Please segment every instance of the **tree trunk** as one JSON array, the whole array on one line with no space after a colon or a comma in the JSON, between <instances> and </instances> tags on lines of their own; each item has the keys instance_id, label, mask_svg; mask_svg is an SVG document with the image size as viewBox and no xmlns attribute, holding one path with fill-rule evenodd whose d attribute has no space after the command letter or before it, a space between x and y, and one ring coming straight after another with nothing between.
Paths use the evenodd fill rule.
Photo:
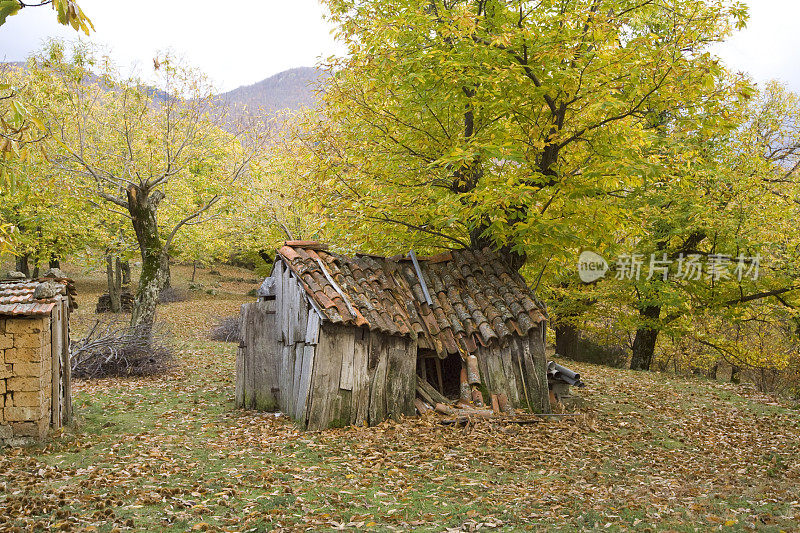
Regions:
<instances>
[{"instance_id":1,"label":"tree trunk","mask_svg":"<svg viewBox=\"0 0 800 533\"><path fill-rule=\"evenodd\" d=\"M563 322L554 326L556 338L556 344L555 351L558 356L570 359L576 360L578 353L578 344L580 332L576 326L567 322Z\"/></svg>"},{"instance_id":2,"label":"tree trunk","mask_svg":"<svg viewBox=\"0 0 800 533\"><path fill-rule=\"evenodd\" d=\"M161 290L169 284L169 268L168 257L159 235L157 220L157 208L164 195L161 191L147 191L131 185L127 190L128 202L128 209L131 217L142 259L142 266L137 293L131 318L131 327L151 328L155 320L156 308Z\"/></svg>"},{"instance_id":3,"label":"tree trunk","mask_svg":"<svg viewBox=\"0 0 800 533\"><path fill-rule=\"evenodd\" d=\"M16 257L15 262L15 266L16 270L23 273L26 277L30 277L30 272L28 264L29 254L24 254Z\"/></svg>"},{"instance_id":4,"label":"tree trunk","mask_svg":"<svg viewBox=\"0 0 800 533\"><path fill-rule=\"evenodd\" d=\"M739 366L735 365L731 365L730 383L739 384L740 382L740 375L741 369Z\"/></svg>"},{"instance_id":5,"label":"tree trunk","mask_svg":"<svg viewBox=\"0 0 800 533\"><path fill-rule=\"evenodd\" d=\"M110 311L113 313L119 313L121 310L121 289L118 284L119 276L115 276L115 269L114 258L110 255L106 255L106 263L107 283L110 302Z\"/></svg>"},{"instance_id":6,"label":"tree trunk","mask_svg":"<svg viewBox=\"0 0 800 533\"><path fill-rule=\"evenodd\" d=\"M122 283L122 262L118 256L115 257L114 276L114 280L115 286L121 295Z\"/></svg>"},{"instance_id":7,"label":"tree trunk","mask_svg":"<svg viewBox=\"0 0 800 533\"><path fill-rule=\"evenodd\" d=\"M640 309L639 314L645 321L637 330L633 345L633 351L630 368L633 370L650 370L654 357L654 352L657 339L660 330L654 322L659 318L661 310L661 306L655 305L649 305Z\"/></svg>"},{"instance_id":8,"label":"tree trunk","mask_svg":"<svg viewBox=\"0 0 800 533\"><path fill-rule=\"evenodd\" d=\"M56 268L60 269L60 261L54 253L50 258L49 263L49 268L51 269Z\"/></svg>"},{"instance_id":9,"label":"tree trunk","mask_svg":"<svg viewBox=\"0 0 800 533\"><path fill-rule=\"evenodd\" d=\"M121 285L130 285L131 281L131 272L130 265L129 261L125 260L126 261L120 261L120 267L122 278Z\"/></svg>"},{"instance_id":10,"label":"tree trunk","mask_svg":"<svg viewBox=\"0 0 800 533\"><path fill-rule=\"evenodd\" d=\"M193 284L195 281L197 264L197 261L193 261L193 267L191 281Z\"/></svg>"}]
</instances>

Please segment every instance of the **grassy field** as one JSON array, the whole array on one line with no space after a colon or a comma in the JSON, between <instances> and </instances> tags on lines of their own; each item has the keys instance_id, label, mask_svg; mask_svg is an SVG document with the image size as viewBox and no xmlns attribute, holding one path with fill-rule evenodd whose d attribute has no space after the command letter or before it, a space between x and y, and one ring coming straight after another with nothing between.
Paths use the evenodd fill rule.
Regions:
<instances>
[{"instance_id":1,"label":"grassy field","mask_svg":"<svg viewBox=\"0 0 800 533\"><path fill-rule=\"evenodd\" d=\"M439 426L430 418L390 422L371 428L351 428L312 433L299 432L288 419L270 414L238 411L233 403L235 345L209 341L206 334L217 317L235 314L256 284L252 272L224 267L218 275L198 270L199 282L218 293L192 292L190 300L163 306L158 313L175 335L179 364L171 374L157 378L108 379L75 383L75 425L41 446L0 450L0 530L126 531L405 530L439 531L508 530L739 530L788 531L800 529L800 418L798 409L741 386L573 363L589 385L581 392L584 417L525 426L499 426L482 423L460 428ZM96 318L92 311L103 286L103 275L66 267L77 279L81 306L72 327L78 335ZM187 287L191 268L177 266L173 269L174 286Z\"/></svg>"}]
</instances>

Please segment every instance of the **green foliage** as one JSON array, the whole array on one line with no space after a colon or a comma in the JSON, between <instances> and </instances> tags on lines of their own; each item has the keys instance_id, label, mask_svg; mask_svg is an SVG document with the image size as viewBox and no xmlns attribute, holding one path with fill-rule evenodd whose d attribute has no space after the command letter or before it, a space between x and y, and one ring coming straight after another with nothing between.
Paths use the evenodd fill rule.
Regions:
<instances>
[{"instance_id":1,"label":"green foliage","mask_svg":"<svg viewBox=\"0 0 800 533\"><path fill-rule=\"evenodd\" d=\"M410 245L421 249L491 243L509 252L525 256L541 268L546 261L571 262L574 248L597 241L605 242L623 216L611 193L651 181L660 171L651 147L659 140L649 123L654 111L681 114L687 123L696 119L693 103L712 98L721 69L706 47L724 38L743 15L723 2L655 2L603 1L543 2L534 9L525 2L423 2L418 0L346 1L329 0L328 5L340 39L348 46L348 55L330 66L335 73L324 92L326 107L319 121L304 124L314 132L300 140L311 187L338 222L341 240L355 239L371 248L407 249Z\"/></svg>"},{"instance_id":2,"label":"green foliage","mask_svg":"<svg viewBox=\"0 0 800 533\"><path fill-rule=\"evenodd\" d=\"M7 18L20 12L23 8L30 7L41 7L50 4L56 12L57 21L61 24L67 26L71 26L74 30L83 32L88 36L94 29L92 22L83 12L78 3L73 0L51 0L42 2L28 3L21 0L0 0L0 27L4 24Z\"/></svg>"}]
</instances>

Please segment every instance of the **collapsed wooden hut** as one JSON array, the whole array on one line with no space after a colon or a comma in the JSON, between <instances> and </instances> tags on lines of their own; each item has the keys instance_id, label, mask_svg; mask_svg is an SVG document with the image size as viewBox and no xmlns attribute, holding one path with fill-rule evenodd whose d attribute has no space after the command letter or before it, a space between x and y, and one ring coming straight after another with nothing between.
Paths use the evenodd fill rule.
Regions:
<instances>
[{"instance_id":1,"label":"collapsed wooden hut","mask_svg":"<svg viewBox=\"0 0 800 533\"><path fill-rule=\"evenodd\" d=\"M272 274L259 289L259 301L243 306L241 317L242 335L237 362L236 399L238 406L265 410L280 409L308 430L352 424L377 424L389 417L414 414L418 385L448 398L480 405L499 398L512 407L527 407L536 412L548 412L549 404L544 336L547 315L520 275L506 267L500 256L488 249L454 251L427 258L364 255L349 257L329 251L326 245L309 241L290 241L278 250Z\"/></svg>"}]
</instances>

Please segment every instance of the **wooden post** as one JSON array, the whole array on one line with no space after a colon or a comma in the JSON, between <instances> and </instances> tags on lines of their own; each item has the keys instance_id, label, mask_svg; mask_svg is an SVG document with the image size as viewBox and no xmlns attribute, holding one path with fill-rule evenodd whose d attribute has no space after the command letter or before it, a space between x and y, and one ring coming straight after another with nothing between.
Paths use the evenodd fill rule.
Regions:
<instances>
[{"instance_id":1,"label":"wooden post","mask_svg":"<svg viewBox=\"0 0 800 533\"><path fill-rule=\"evenodd\" d=\"M435 359L435 363L437 376L437 380L439 388L439 392L444 393L443 381L442 370L441 360L437 357Z\"/></svg>"},{"instance_id":2,"label":"wooden post","mask_svg":"<svg viewBox=\"0 0 800 533\"><path fill-rule=\"evenodd\" d=\"M71 367L70 348L70 331L69 327L70 317L70 313L69 296L61 302L62 312L62 321L61 325L62 331L62 359L61 370L62 386L63 404L62 419L64 424L69 424L72 419Z\"/></svg>"},{"instance_id":3,"label":"wooden post","mask_svg":"<svg viewBox=\"0 0 800 533\"><path fill-rule=\"evenodd\" d=\"M61 404L61 384L62 338L62 319L63 311L61 305L56 305L53 309L50 316L51 355L51 406L50 404L51 416L50 425L55 429L60 428L62 423Z\"/></svg>"}]
</instances>

